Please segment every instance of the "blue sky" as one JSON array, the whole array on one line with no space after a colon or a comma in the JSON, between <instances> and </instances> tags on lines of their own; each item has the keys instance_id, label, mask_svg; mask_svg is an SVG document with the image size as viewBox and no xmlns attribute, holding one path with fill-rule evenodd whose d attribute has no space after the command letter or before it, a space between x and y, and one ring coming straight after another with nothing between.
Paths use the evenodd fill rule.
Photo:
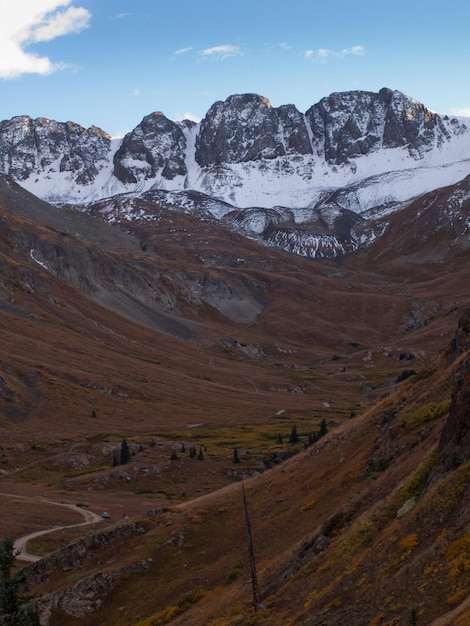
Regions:
<instances>
[{"instance_id":1,"label":"blue sky","mask_svg":"<svg viewBox=\"0 0 470 626\"><path fill-rule=\"evenodd\" d=\"M238 0L232 3L215 0L0 0L0 121L20 114L78 123L86 127L96 125L115 137L133 129L146 114L160 110L170 119L202 118L213 103L236 93L256 92L268 98L273 106L293 103L302 112L334 91L364 90L377 91L383 87L401 90L439 113L470 116L470 38L468 34L470 7L468 0L409 2L401 0L386 3L375 0L321 0Z\"/></svg>"}]
</instances>

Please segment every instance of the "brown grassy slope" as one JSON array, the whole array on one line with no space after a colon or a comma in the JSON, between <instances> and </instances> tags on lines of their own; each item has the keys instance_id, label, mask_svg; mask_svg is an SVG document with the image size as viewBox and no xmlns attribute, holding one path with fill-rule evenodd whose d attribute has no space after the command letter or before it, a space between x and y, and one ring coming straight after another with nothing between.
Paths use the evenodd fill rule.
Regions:
<instances>
[{"instance_id":1,"label":"brown grassy slope","mask_svg":"<svg viewBox=\"0 0 470 626\"><path fill-rule=\"evenodd\" d=\"M287 610L288 619L325 610L347 573L336 568L347 560L332 537L344 521L347 528L363 510L386 497L425 458L437 436L443 416L424 419L423 432L395 422L423 402L441 405L450 396L450 382L433 379L433 390L413 385L394 410L395 400L386 398L376 411L356 423L347 419L393 391L395 378L404 369L422 370L451 339L460 311L468 300L468 265L465 250L432 264L375 262L373 252L335 264L308 262L270 249L266 265L263 249L211 227L211 265L203 263L196 243L189 256L183 216L177 234L168 219L155 224L143 251L139 229L121 245L108 227L97 249L89 223L79 238L63 236L59 213L53 230L32 222L30 214L17 217L5 208L0 236L1 270L0 298L2 447L5 484L22 489L56 488L60 471L53 469L54 487L50 485L52 458L79 443L78 452L91 453L97 438L119 442L123 435L145 443L156 434L179 438L188 425L203 424L206 435L223 427L255 426L261 435L257 442L253 431L248 452L261 446L263 427L288 429L293 423L311 428L324 415L337 430L305 454L253 481L249 494L263 596L267 607L267 623ZM188 614L189 623L250 613L246 562L242 580L227 586L227 576L238 568L245 539L239 485L204 501L144 524L146 541L120 542L90 557L90 569L74 570L57 581L54 571L40 593L68 585L87 575L117 568L152 555L154 561L148 573L125 575L107 597L100 615L104 623L129 624L176 603L197 585L211 592L196 607L202 617ZM225 291L227 286L250 298L263 293L260 315L247 324L230 320L210 303L188 299L195 277ZM331 516L339 512L330 529L333 550L316 558L332 557L320 579L333 594L309 605L316 591L304 573L302 551L311 556L318 548L312 540ZM232 469L229 446L225 460L211 459L183 471L194 473L190 496L217 486L225 465ZM74 502L86 492L95 507L101 507L102 492L88 492L94 474L110 473L109 458L104 469L96 462L84 483L67 495ZM151 272L165 279L166 293L175 295L170 316L162 298L149 305L148 295L155 287ZM61 262L48 272L30 257L31 243L45 261L55 249ZM119 499L118 511L129 491L142 483L116 483L110 490ZM116 295L111 310L100 305L104 288ZM297 569L301 585L297 601L288 584ZM132 323L144 299L148 316L144 322ZM116 314L120 296L126 304L125 318ZM176 323L160 332L162 314ZM180 338L181 325L194 331L190 338ZM243 457L241 471L252 472L253 464ZM184 245L183 265L177 261L178 245ZM180 459L168 477L176 483ZM243 267L233 266L233 258L246 257ZM363 550L362 526L355 540ZM137 508L141 512L148 501L145 496ZM380 534L373 554L380 554ZM344 512L345 500L354 507ZM378 518L392 515L387 508ZM217 462L217 480L211 474ZM167 551L159 547L170 539Z\"/></svg>"},{"instance_id":2,"label":"brown grassy slope","mask_svg":"<svg viewBox=\"0 0 470 626\"><path fill-rule=\"evenodd\" d=\"M188 283L188 265L175 269L177 258L167 262L165 278L182 313L170 313L157 303L146 305L154 316L152 324L135 324L92 302L101 299L104 276L117 281L107 286L123 303L138 302L125 314L132 319L142 310L132 286L132 271L140 281L141 271L161 273L165 247L160 244L160 253L142 251L127 238L121 245L122 232L107 226L116 237L100 235L103 244L89 262L90 242L61 235L60 231L38 226L5 210L3 214L1 306L4 392L3 407L9 421L18 425L14 430L21 433L20 423L27 419L27 430L57 430L74 435L81 432L146 430L203 421L210 424L265 419L282 409L301 414L311 406L318 408L338 394L336 381L342 378L341 408L348 415L358 397L369 403L366 387L381 389L401 368L397 355L432 342L431 352L443 344L459 311L445 315L461 302L458 292L451 301L436 294L435 306L413 309L416 290L422 289L421 300L426 301L428 285L409 285L384 279L347 266L339 269L330 263L317 264L269 250L271 272L259 266L260 248L248 241L244 254L256 267L245 269L195 265L198 274L213 276L226 285L235 276L239 284L262 284L264 296L261 314L251 323L235 323L206 303L192 304L181 295ZM45 254L53 249L62 260L54 271L70 276L66 285L32 260L30 243ZM422 338L422 331L407 331L407 316L417 317L417 329L433 313L431 336ZM183 327L195 332L191 341L174 338L169 320L174 320L175 335ZM130 271L127 296L120 273L112 269L122 265ZM239 345L260 348L254 357L241 350ZM167 333L158 332L160 315L165 315ZM154 234L161 244L166 238L159 228ZM241 237L232 243L240 255ZM216 248L221 253L222 241L214 236ZM93 410L100 416L98 421L90 419ZM414 362L420 367L427 355ZM73 289L74 283L87 293Z\"/></svg>"},{"instance_id":3,"label":"brown grassy slope","mask_svg":"<svg viewBox=\"0 0 470 626\"><path fill-rule=\"evenodd\" d=\"M246 483L263 609L257 615L256 624L387 624L408 622L414 606L424 624L454 608L470 591L470 578L468 574L469 470L467 462L447 473L440 470L439 435L448 414L452 379L468 365L468 351L446 369L444 357L424 376L403 384L396 392L359 418L346 422L306 451ZM95 597L90 584L90 598L100 597L100 607L91 615L74 620L64 609L57 610L51 623L110 624L134 624L150 615L156 616L141 624L249 624L252 611L246 536L240 486L236 485L141 522L146 532L141 539L114 544L113 556L99 549L87 556L86 573L119 571L127 564L152 557L145 572L124 575L110 590L100 590ZM49 571L47 581L37 588L40 593L72 584L77 574ZM200 587L202 598L192 607L189 592ZM237 571L242 576L233 583Z\"/></svg>"}]
</instances>

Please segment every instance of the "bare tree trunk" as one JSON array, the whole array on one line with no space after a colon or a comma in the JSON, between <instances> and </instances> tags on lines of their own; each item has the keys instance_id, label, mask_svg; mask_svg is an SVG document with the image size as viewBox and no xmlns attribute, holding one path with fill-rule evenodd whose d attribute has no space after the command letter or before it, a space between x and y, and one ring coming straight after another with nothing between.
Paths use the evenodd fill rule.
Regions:
<instances>
[{"instance_id":1,"label":"bare tree trunk","mask_svg":"<svg viewBox=\"0 0 470 626\"><path fill-rule=\"evenodd\" d=\"M263 608L260 599L254 551L250 520L248 510L245 492L244 483L242 480L242 491L246 525L247 529L250 564L254 610L256 611Z\"/></svg>"}]
</instances>

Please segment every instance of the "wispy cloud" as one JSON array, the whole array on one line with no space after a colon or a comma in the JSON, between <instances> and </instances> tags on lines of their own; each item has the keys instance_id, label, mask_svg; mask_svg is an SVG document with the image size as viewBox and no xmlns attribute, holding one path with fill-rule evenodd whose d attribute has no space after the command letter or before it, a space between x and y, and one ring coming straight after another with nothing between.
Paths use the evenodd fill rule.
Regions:
<instances>
[{"instance_id":1,"label":"wispy cloud","mask_svg":"<svg viewBox=\"0 0 470 626\"><path fill-rule=\"evenodd\" d=\"M199 54L204 58L214 58L218 60L224 60L227 58L235 56L242 56L243 54L239 46L225 44L227 45L222 45L204 49Z\"/></svg>"},{"instance_id":2,"label":"wispy cloud","mask_svg":"<svg viewBox=\"0 0 470 626\"><path fill-rule=\"evenodd\" d=\"M46 19L36 28L32 28L30 34L30 42L43 42L50 41L60 36L71 34L76 34L89 27L89 24L91 15L86 9L82 8L71 7L65 11L53 15Z\"/></svg>"},{"instance_id":3,"label":"wispy cloud","mask_svg":"<svg viewBox=\"0 0 470 626\"><path fill-rule=\"evenodd\" d=\"M176 50L174 53L174 55L181 55L185 54L189 52L194 48L191 47L187 47Z\"/></svg>"},{"instance_id":4,"label":"wispy cloud","mask_svg":"<svg viewBox=\"0 0 470 626\"><path fill-rule=\"evenodd\" d=\"M332 50L325 48L319 48L315 50L306 50L303 54L304 58L313 62L325 62L329 58L344 58L348 56L363 56L365 53L365 48L361 45L357 45L350 48L346 48L339 51Z\"/></svg>"},{"instance_id":5,"label":"wispy cloud","mask_svg":"<svg viewBox=\"0 0 470 626\"><path fill-rule=\"evenodd\" d=\"M451 110L451 114L455 116L468 117L470 117L470 107L465 107L467 108L452 108Z\"/></svg>"},{"instance_id":6,"label":"wispy cloud","mask_svg":"<svg viewBox=\"0 0 470 626\"><path fill-rule=\"evenodd\" d=\"M264 45L265 48L271 51L272 50L278 49L286 51L291 50L292 46L289 43L285 42L276 42L278 43L270 42L266 42Z\"/></svg>"},{"instance_id":7,"label":"wispy cloud","mask_svg":"<svg viewBox=\"0 0 470 626\"><path fill-rule=\"evenodd\" d=\"M8 3L9 7L2 12L2 18L0 24L0 78L13 78L28 73L47 75L66 66L62 63L53 63L49 58L38 56L32 53L26 52L25 48L33 43L50 41L60 36L81 32L89 26L91 15L85 8L69 6L73 0L17 0ZM0 9L6 4L5 0L0 0Z\"/></svg>"}]
</instances>

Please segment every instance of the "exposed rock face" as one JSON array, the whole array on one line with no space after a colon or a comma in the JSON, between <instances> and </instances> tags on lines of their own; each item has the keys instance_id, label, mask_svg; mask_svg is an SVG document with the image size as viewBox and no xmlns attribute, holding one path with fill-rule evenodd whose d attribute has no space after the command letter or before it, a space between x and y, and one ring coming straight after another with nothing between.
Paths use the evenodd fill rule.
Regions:
<instances>
[{"instance_id":1,"label":"exposed rock face","mask_svg":"<svg viewBox=\"0 0 470 626\"><path fill-rule=\"evenodd\" d=\"M440 450L440 463L445 469L449 470L470 460L470 353L467 353L455 376L455 385L448 419L443 428L439 444ZM458 329L452 342L450 352L456 358L470 349L470 310L468 310L460 317Z\"/></svg>"},{"instance_id":2,"label":"exposed rock face","mask_svg":"<svg viewBox=\"0 0 470 626\"><path fill-rule=\"evenodd\" d=\"M201 124L196 143L196 159L201 167L216 166L229 163L237 163L267 159L271 159L288 154L307 154L312 152L309 137L302 114L292 104L275 109L272 108L269 100L256 94L232 95L224 102L216 102L210 109Z\"/></svg>"},{"instance_id":3,"label":"exposed rock face","mask_svg":"<svg viewBox=\"0 0 470 626\"><path fill-rule=\"evenodd\" d=\"M125 566L117 570L106 572L99 572L64 590L35 599L32 603L39 613L41 625L47 626L51 612L54 608L59 608L72 616L80 618L97 610L102 602L102 598L114 588L118 581L135 573L148 570L152 563L152 559L148 558ZM118 526L110 530L105 530L89 535L38 561L24 567L29 586L33 586L47 579L52 568L59 567L64 571L80 568L92 553L103 549L112 542L125 541L135 536L140 536L146 532L146 527L143 523L134 522Z\"/></svg>"},{"instance_id":4,"label":"exposed rock face","mask_svg":"<svg viewBox=\"0 0 470 626\"><path fill-rule=\"evenodd\" d=\"M163 178L171 180L176 176L188 174L185 162L185 153L187 146L184 130L190 128L194 123L189 121L181 122L174 122L168 119L160 112L155 112L145 117L139 125L130 133L125 136L121 145L114 157L114 175L123 183L134 183L156 177L160 173Z\"/></svg>"},{"instance_id":5,"label":"exposed rock face","mask_svg":"<svg viewBox=\"0 0 470 626\"><path fill-rule=\"evenodd\" d=\"M459 321L457 330L450 344L448 352L448 363L450 364L466 351L470 350L470 310L466 310L462 315Z\"/></svg>"},{"instance_id":6,"label":"exposed rock face","mask_svg":"<svg viewBox=\"0 0 470 626\"><path fill-rule=\"evenodd\" d=\"M174 122L158 111L151 114L121 140L111 138L95 126L87 130L70 122L64 124L42 118L17 117L0 123L0 173L8 174L31 192L54 204L77 204L91 212L93 203L106 202L107 220L114 218L112 204L117 197L125 202L152 192L157 205L166 193L166 204L174 209L223 221L232 229L276 247L308 257L335 257L369 244L384 233L388 224L368 227L351 214L366 215L368 224L375 216L399 211L409 201L431 190L458 183L467 175L470 152L470 129L461 121L439 116L405 94L385 88L378 93L362 91L333 93L301 114L294 105L272 107L268 99L258 94L238 94L213 104L199 125L187 120ZM149 211L128 218L143 221L154 218ZM429 169L435 168L435 180Z\"/></svg>"},{"instance_id":7,"label":"exposed rock face","mask_svg":"<svg viewBox=\"0 0 470 626\"><path fill-rule=\"evenodd\" d=\"M440 460L446 470L448 470L470 460L470 358L459 372L448 419L443 430L440 442L441 453Z\"/></svg>"},{"instance_id":8,"label":"exposed rock face","mask_svg":"<svg viewBox=\"0 0 470 626\"><path fill-rule=\"evenodd\" d=\"M333 93L310 108L305 115L311 126L316 152L330 162L341 164L352 158L383 148L407 147L412 157L420 158L424 152L432 149L450 137L450 133L439 116L403 93L384 88L378 93L359 91Z\"/></svg>"},{"instance_id":9,"label":"exposed rock face","mask_svg":"<svg viewBox=\"0 0 470 626\"><path fill-rule=\"evenodd\" d=\"M108 157L111 139L109 135L95 126L86 129L72 122L61 123L43 118L34 120L27 116L19 116L0 123L0 163L1 171L19 181L23 181L35 172L49 171L52 175L56 172L72 172L76 184L85 185L91 183L96 176Z\"/></svg>"},{"instance_id":10,"label":"exposed rock face","mask_svg":"<svg viewBox=\"0 0 470 626\"><path fill-rule=\"evenodd\" d=\"M267 99L255 94L235 95L213 105L201 124L196 146L196 159L202 167L275 158L281 156L315 154L335 164L341 164L352 158L383 148L408 147L411 156L417 158L449 138L451 134L440 117L428 110L425 106L400 92L384 88L378 93L359 91L334 93L314 105L303 116L292 104L273 109Z\"/></svg>"},{"instance_id":11,"label":"exposed rock face","mask_svg":"<svg viewBox=\"0 0 470 626\"><path fill-rule=\"evenodd\" d=\"M0 174L0 202L22 219L34 220L52 230L41 230L40 235L36 230L21 224L10 231L3 230L2 234L8 243L24 253L34 266L38 266L70 285L77 288L105 306L134 321L189 341L197 336L197 327L192 316L196 309L209 306L222 315L237 322L252 323L263 310L268 287L260 281L249 280L235 272L220 267L208 273L187 268L173 271L161 269L143 255L137 239L117 228L112 228L84 212L52 206L38 199L10 179ZM23 270L17 278L35 292L47 294L48 288L41 272ZM12 400L8 403L11 420L18 421L24 419L21 413L11 411L15 403L8 384L0 380L0 401L3 396ZM128 252L136 261L122 263L122 252ZM136 198L136 212L143 211L144 204ZM76 380L78 384L88 385L86 381ZM112 394L111 389L96 390Z\"/></svg>"},{"instance_id":12,"label":"exposed rock face","mask_svg":"<svg viewBox=\"0 0 470 626\"><path fill-rule=\"evenodd\" d=\"M413 158L418 159L453 136L467 130L460 122L442 118L403 93L384 88L378 93L359 91L334 93L314 105L303 115L292 104L273 108L268 99L256 94L233 95L211 107L197 129L195 156L197 164L204 169L230 164L268 161L284 156L314 155L332 164L342 164L353 158L384 148L406 147ZM73 172L73 180L82 185L93 183L100 168L109 165L111 137L96 127L85 129L71 122L62 123L42 118L34 120L27 116L20 116L0 123L0 171L22 182L37 173ZM158 111L145 117L133 131L127 134L113 158L114 176L120 183L136 185L139 181L162 178L168 181L188 173L189 152L188 133L195 124L187 120L175 123Z\"/></svg>"},{"instance_id":13,"label":"exposed rock face","mask_svg":"<svg viewBox=\"0 0 470 626\"><path fill-rule=\"evenodd\" d=\"M453 395L448 419L442 431L440 442L440 463L447 471L470 460L470 353L467 354L456 373ZM470 349L470 310L467 310L462 316L459 322L459 326L451 346L451 350L456 357L461 353Z\"/></svg>"}]
</instances>

